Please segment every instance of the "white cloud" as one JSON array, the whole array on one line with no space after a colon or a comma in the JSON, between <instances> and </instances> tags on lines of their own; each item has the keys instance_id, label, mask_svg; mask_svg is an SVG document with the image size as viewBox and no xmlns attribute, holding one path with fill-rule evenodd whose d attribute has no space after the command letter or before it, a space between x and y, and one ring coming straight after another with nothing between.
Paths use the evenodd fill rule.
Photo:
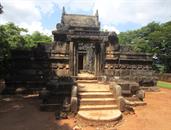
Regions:
<instances>
[{"instance_id":1,"label":"white cloud","mask_svg":"<svg viewBox=\"0 0 171 130\"><path fill-rule=\"evenodd\" d=\"M74 12L79 13L78 11L87 12L91 12L89 11L93 10L94 5L94 1L92 0L71 0L69 1L63 5L66 6L69 10L70 11Z\"/></svg>"},{"instance_id":2,"label":"white cloud","mask_svg":"<svg viewBox=\"0 0 171 130\"><path fill-rule=\"evenodd\" d=\"M103 29L112 30L119 32L116 28L117 24L134 23L144 25L154 20L158 22L165 22L171 20L171 0L164 0L166 1L160 0L47 0L2 0L1 4L3 5L4 9L4 13L0 17L0 24L8 22L13 22L18 25L24 27L28 29L30 33L37 30L46 33L51 34L51 30L55 27L55 25L50 29L48 29L42 25L43 16L50 16L54 12L56 8L62 9L62 5L66 7L66 13L86 13L94 11L97 9L99 10L99 15L101 24ZM56 15L61 15L60 13Z\"/></svg>"},{"instance_id":3,"label":"white cloud","mask_svg":"<svg viewBox=\"0 0 171 130\"><path fill-rule=\"evenodd\" d=\"M70 11L75 13L78 10L88 11L92 9L93 7L93 2L90 1L92 0L83 1L77 0L71 1L73 0L47 0L49 1L43 0L4 0L2 2L4 13L1 15L0 24L3 24L9 22L14 22L15 24L28 29L29 33L31 33L35 31L39 31L49 35L51 35L51 31L53 30L55 26L48 30L46 27L43 27L42 22L43 15L51 15L54 11L56 6L57 7L61 9L62 9L63 6L66 6L69 14L70 12Z\"/></svg>"},{"instance_id":4,"label":"white cloud","mask_svg":"<svg viewBox=\"0 0 171 130\"><path fill-rule=\"evenodd\" d=\"M107 25L106 26L105 24L102 28L102 30L113 31L117 33L118 35L120 32L116 27Z\"/></svg>"},{"instance_id":5,"label":"white cloud","mask_svg":"<svg viewBox=\"0 0 171 130\"><path fill-rule=\"evenodd\" d=\"M0 24L3 24L9 22L13 22L17 25L24 28L28 29L29 33L31 33L35 31L39 31L49 35L51 35L51 30L49 30L42 26L41 19L42 21L42 15L41 10L45 11L42 13L48 13L52 7L48 6L48 4L46 4L47 8L47 10L40 5L39 7L38 5L38 1L30 0L7 0L2 2L4 12L1 16ZM39 1L41 4L40 0Z\"/></svg>"},{"instance_id":6,"label":"white cloud","mask_svg":"<svg viewBox=\"0 0 171 130\"><path fill-rule=\"evenodd\" d=\"M164 0L166 1L160 0L104 0L97 0L95 1L94 12L97 8L99 10L100 18L100 19L104 25L109 25L113 24L117 25L118 24L132 22L130 23L135 23L143 25L155 20L156 21L161 22L165 22L171 20L171 10L170 12L171 6L171 1L169 0Z\"/></svg>"},{"instance_id":7,"label":"white cloud","mask_svg":"<svg viewBox=\"0 0 171 130\"><path fill-rule=\"evenodd\" d=\"M30 34L31 33L35 31L39 31L47 35L51 35L51 30L49 30L43 27L41 23L42 22L36 21L31 22L30 24L23 22L20 23L20 27L26 28L29 29Z\"/></svg>"}]
</instances>

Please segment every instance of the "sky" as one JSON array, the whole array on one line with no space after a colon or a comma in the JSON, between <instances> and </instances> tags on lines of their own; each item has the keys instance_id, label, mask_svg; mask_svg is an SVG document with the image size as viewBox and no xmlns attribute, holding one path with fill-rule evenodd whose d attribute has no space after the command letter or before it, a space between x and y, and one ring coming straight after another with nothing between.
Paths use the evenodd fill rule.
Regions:
<instances>
[{"instance_id":1,"label":"sky","mask_svg":"<svg viewBox=\"0 0 171 130\"><path fill-rule=\"evenodd\" d=\"M12 22L19 26L27 29L30 34L35 31L39 31L47 35L51 35L51 31L55 29L57 23L60 23L62 11L62 7L65 6L66 13L71 14L78 14L95 15L96 10L98 9L100 22L101 22L101 29L106 29L109 31L114 31L117 33L123 32L140 28L153 21L163 23L171 20L171 0L0 0L1 5L2 4L4 12L0 17L0 24L4 24L8 22Z\"/></svg>"}]
</instances>

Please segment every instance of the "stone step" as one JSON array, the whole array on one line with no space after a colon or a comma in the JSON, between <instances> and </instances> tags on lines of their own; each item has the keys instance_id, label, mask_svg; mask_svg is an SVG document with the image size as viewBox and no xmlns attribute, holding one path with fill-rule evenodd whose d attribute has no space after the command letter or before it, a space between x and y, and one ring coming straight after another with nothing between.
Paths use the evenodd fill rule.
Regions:
<instances>
[{"instance_id":1,"label":"stone step","mask_svg":"<svg viewBox=\"0 0 171 130\"><path fill-rule=\"evenodd\" d=\"M82 77L76 76L72 76L72 78L74 78L76 80L97 80L97 77Z\"/></svg>"},{"instance_id":2,"label":"stone step","mask_svg":"<svg viewBox=\"0 0 171 130\"><path fill-rule=\"evenodd\" d=\"M78 83L78 86L100 86L100 87L104 86L108 86L110 85L99 81L97 82L99 83L89 83L91 82L85 83L87 82L83 83Z\"/></svg>"},{"instance_id":3,"label":"stone step","mask_svg":"<svg viewBox=\"0 0 171 130\"><path fill-rule=\"evenodd\" d=\"M97 121L111 121L118 120L122 115L117 105L117 101L114 97L112 93L110 91L109 85L104 83L105 82L100 82L97 80L92 76L89 78L85 78L86 75L81 74L82 77L77 78L78 92L80 106L79 107L78 116L88 120Z\"/></svg>"},{"instance_id":4,"label":"stone step","mask_svg":"<svg viewBox=\"0 0 171 130\"><path fill-rule=\"evenodd\" d=\"M86 83L78 83L79 86L109 86L109 84L106 84L102 82L97 81L99 82L97 83L91 83L91 85L88 81L88 83L84 82ZM97 80L92 80L95 81Z\"/></svg>"},{"instance_id":5,"label":"stone step","mask_svg":"<svg viewBox=\"0 0 171 130\"><path fill-rule=\"evenodd\" d=\"M81 99L80 100L80 106L83 105L94 105L92 104L101 105L105 105L116 104L116 99L112 98L83 98Z\"/></svg>"},{"instance_id":6,"label":"stone step","mask_svg":"<svg viewBox=\"0 0 171 130\"><path fill-rule=\"evenodd\" d=\"M78 112L78 116L84 119L94 121L115 121L121 118L122 117L122 113L117 109L113 109L115 110L93 110L89 111L85 110L81 110Z\"/></svg>"},{"instance_id":7,"label":"stone step","mask_svg":"<svg viewBox=\"0 0 171 130\"><path fill-rule=\"evenodd\" d=\"M76 80L76 83L98 83L98 80Z\"/></svg>"},{"instance_id":8,"label":"stone step","mask_svg":"<svg viewBox=\"0 0 171 130\"><path fill-rule=\"evenodd\" d=\"M101 84L97 83L99 84L95 83L97 84L78 84L78 89L81 93L81 90L83 92L87 92L85 91L90 92L109 92L110 91L109 86L110 85L105 85Z\"/></svg>"},{"instance_id":9,"label":"stone step","mask_svg":"<svg viewBox=\"0 0 171 130\"><path fill-rule=\"evenodd\" d=\"M77 91L79 91L79 93L89 92L93 93L94 92L105 92L103 93L108 92L110 91L101 89L97 91L95 90L86 90L82 89Z\"/></svg>"},{"instance_id":10,"label":"stone step","mask_svg":"<svg viewBox=\"0 0 171 130\"><path fill-rule=\"evenodd\" d=\"M100 88L96 90L97 89L92 88L86 89L88 88L78 88L78 90L80 93L83 92L109 92L109 90L105 88Z\"/></svg>"},{"instance_id":11,"label":"stone step","mask_svg":"<svg viewBox=\"0 0 171 130\"><path fill-rule=\"evenodd\" d=\"M105 92L101 91L103 92L99 92L95 91L96 92L81 92L78 94L80 98L113 98L114 97L112 93L107 91Z\"/></svg>"},{"instance_id":12,"label":"stone step","mask_svg":"<svg viewBox=\"0 0 171 130\"><path fill-rule=\"evenodd\" d=\"M119 107L116 105L81 105L79 108L79 110L109 110L116 109Z\"/></svg>"}]
</instances>

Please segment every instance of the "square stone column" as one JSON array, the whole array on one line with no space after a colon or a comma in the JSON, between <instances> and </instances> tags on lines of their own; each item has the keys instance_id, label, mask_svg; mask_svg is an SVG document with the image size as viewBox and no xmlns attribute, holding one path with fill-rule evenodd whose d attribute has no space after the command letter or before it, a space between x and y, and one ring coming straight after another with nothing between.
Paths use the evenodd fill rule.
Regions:
<instances>
[{"instance_id":1,"label":"square stone column","mask_svg":"<svg viewBox=\"0 0 171 130\"><path fill-rule=\"evenodd\" d=\"M69 54L69 59L70 71L70 75L73 76L77 76L78 70L78 55L77 51L78 53L78 48L77 44L71 41L70 43Z\"/></svg>"},{"instance_id":2,"label":"square stone column","mask_svg":"<svg viewBox=\"0 0 171 130\"><path fill-rule=\"evenodd\" d=\"M76 43L74 43L74 44L73 48L74 46L73 50L74 58L73 56L73 61L74 73L73 72L74 76L77 76L78 72L78 44Z\"/></svg>"},{"instance_id":3,"label":"square stone column","mask_svg":"<svg viewBox=\"0 0 171 130\"><path fill-rule=\"evenodd\" d=\"M69 61L70 71L70 75L73 76L74 74L74 43L72 42L68 43L70 44L69 47Z\"/></svg>"},{"instance_id":4,"label":"square stone column","mask_svg":"<svg viewBox=\"0 0 171 130\"><path fill-rule=\"evenodd\" d=\"M95 48L95 75L98 76L100 75L100 47L99 43L96 43Z\"/></svg>"},{"instance_id":5,"label":"square stone column","mask_svg":"<svg viewBox=\"0 0 171 130\"><path fill-rule=\"evenodd\" d=\"M104 70L105 58L105 43L101 43L100 46L100 75L103 75L104 74Z\"/></svg>"}]
</instances>

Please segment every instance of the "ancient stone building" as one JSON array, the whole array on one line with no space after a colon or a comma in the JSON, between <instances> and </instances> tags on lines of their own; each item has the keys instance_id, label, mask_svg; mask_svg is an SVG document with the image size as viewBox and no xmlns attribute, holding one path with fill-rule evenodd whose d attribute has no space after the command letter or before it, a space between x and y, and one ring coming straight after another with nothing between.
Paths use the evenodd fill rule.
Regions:
<instances>
[{"instance_id":1,"label":"ancient stone building","mask_svg":"<svg viewBox=\"0 0 171 130\"><path fill-rule=\"evenodd\" d=\"M119 41L116 32L106 32L100 31L100 23L98 14L98 10L95 15L91 16L74 14L67 14L63 8L62 18L61 16L61 22L56 25L56 30L52 32L54 36L54 40L52 52L54 56L58 56L60 62L53 64L55 72L59 75L64 75L66 74L72 76L77 76L78 72L84 71L91 72L97 76L101 76L105 75L111 77L122 77L122 79L139 81L144 78L148 75L151 76L152 74L152 55L144 53L136 53L127 47L121 46L119 45Z\"/></svg>"},{"instance_id":2,"label":"ancient stone building","mask_svg":"<svg viewBox=\"0 0 171 130\"><path fill-rule=\"evenodd\" d=\"M57 55L62 59L60 63L56 64L56 73L59 75L67 74L71 76L77 76L78 72L85 71L90 72L96 75L96 76L103 75L105 55L105 45L108 41L108 33L102 32L100 30L100 24L99 19L98 12L93 16L82 15L72 14L67 14L63 8L62 18L61 19L61 23L56 24L57 30L56 30L52 32L54 36L54 44L53 48L55 55ZM60 72L62 68L63 72Z\"/></svg>"},{"instance_id":3,"label":"ancient stone building","mask_svg":"<svg viewBox=\"0 0 171 130\"><path fill-rule=\"evenodd\" d=\"M8 72L6 79L6 91L13 90L14 93L19 88L27 93L29 90L40 91L43 87L43 89L40 95L43 97L43 101L42 106L51 106L65 111L69 110L75 113L79 110L78 114L85 118L89 118L85 115L90 115L95 114L96 110L105 115L108 110L108 116L99 115L97 116L102 116L101 120L113 120L118 119L121 115L120 111L124 111L123 103L124 99L120 96L129 95L136 95L143 101L144 96L140 88L149 88L154 87L156 83L153 75L152 64L152 55L144 53L135 53L131 48L119 45L119 40L115 32L106 32L100 31L100 24L98 12L97 10L95 15L88 15L70 14L66 13L64 7L61 18L61 22L56 25L56 30L52 31L55 40L49 45L40 45L30 50L14 50L8 64ZM79 76L83 73L89 73L89 75ZM97 117L95 116L91 118L95 121ZM97 107L92 105L97 104ZM89 109L89 112L85 111Z\"/></svg>"},{"instance_id":4,"label":"ancient stone building","mask_svg":"<svg viewBox=\"0 0 171 130\"><path fill-rule=\"evenodd\" d=\"M54 35L54 40L52 44L48 46L38 46L38 47L28 51L18 50L14 50L12 54L12 58L10 60L10 68L12 73L15 67L21 69L25 67L25 69L33 71L29 65L34 63L38 66L42 65L41 67L37 67L43 69L43 65L47 67L45 70L49 70L51 74L59 76L77 76L81 72L89 72L97 76L102 76L106 75L110 78L117 78L119 77L126 80L140 81L148 76L152 77L152 55L144 53L137 53L133 52L130 48L123 46L119 45L119 40L115 32L106 32L100 31L100 24L98 10L95 15L93 15L66 14L64 7L61 18L61 22L56 25L56 30L52 31L53 37ZM37 70L37 72L28 72L39 75ZM40 62L43 64L36 64ZM28 65L26 62L23 61L28 61ZM40 73L43 75L43 72L39 72ZM20 76L15 72L16 75ZM48 76L44 76L48 78Z\"/></svg>"}]
</instances>

